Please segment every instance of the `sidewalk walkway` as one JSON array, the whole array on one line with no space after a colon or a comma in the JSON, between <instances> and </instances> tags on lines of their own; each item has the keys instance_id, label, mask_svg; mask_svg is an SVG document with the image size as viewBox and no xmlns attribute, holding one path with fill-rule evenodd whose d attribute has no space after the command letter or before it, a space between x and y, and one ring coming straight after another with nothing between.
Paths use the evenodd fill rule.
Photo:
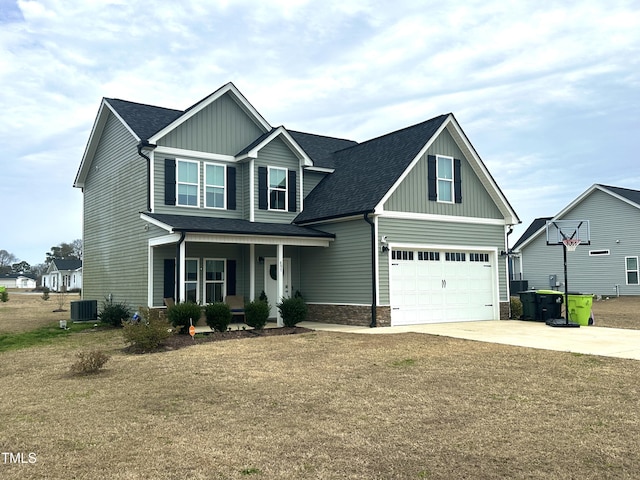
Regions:
<instances>
[{"instance_id":1,"label":"sidewalk walkway","mask_svg":"<svg viewBox=\"0 0 640 480\"><path fill-rule=\"evenodd\" d=\"M308 329L363 334L390 334L412 332L494 343L550 350L640 360L640 330L616 329L591 326L585 326L578 328L566 328L550 327L543 323L512 320L503 321L486 321L430 324L409 326L373 328L326 324L311 322L303 322L297 325Z\"/></svg>"}]
</instances>

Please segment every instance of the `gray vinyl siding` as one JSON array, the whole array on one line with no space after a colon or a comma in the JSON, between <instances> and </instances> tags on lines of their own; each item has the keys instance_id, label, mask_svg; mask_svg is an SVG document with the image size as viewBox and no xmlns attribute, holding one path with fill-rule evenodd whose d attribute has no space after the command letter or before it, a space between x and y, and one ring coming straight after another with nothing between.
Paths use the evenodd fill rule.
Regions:
<instances>
[{"instance_id":1,"label":"gray vinyl siding","mask_svg":"<svg viewBox=\"0 0 640 480\"><path fill-rule=\"evenodd\" d=\"M304 175L304 179L303 196L306 198L308 195L328 174L324 173L307 171L305 170L303 174Z\"/></svg>"},{"instance_id":2,"label":"gray vinyl siding","mask_svg":"<svg viewBox=\"0 0 640 480\"><path fill-rule=\"evenodd\" d=\"M145 224L139 217L139 212L146 210L146 163L137 155L136 142L129 131L111 114L107 121L85 182L83 193L83 298L98 300L99 306L108 294L112 294L115 301L123 301L134 307L147 304L147 283L148 237L150 232L143 228Z\"/></svg>"},{"instance_id":3,"label":"gray vinyl siding","mask_svg":"<svg viewBox=\"0 0 640 480\"><path fill-rule=\"evenodd\" d=\"M235 155L265 132L238 106L229 94L225 94L216 101L192 117L162 138L157 143L158 145L228 155Z\"/></svg>"},{"instance_id":4,"label":"gray vinyl siding","mask_svg":"<svg viewBox=\"0 0 640 480\"><path fill-rule=\"evenodd\" d=\"M615 286L619 284L619 294L624 295L640 295L640 285L626 285L625 256L640 256L640 210L600 190L594 191L561 218L575 220L590 220L591 234L591 246L578 246L576 251L567 253L568 286L570 291L608 296L616 294ZM530 288L549 288L549 275L557 275L558 282L564 283L563 260L563 250L561 246L547 246L545 231L522 249L523 279L528 280ZM611 255L601 256L589 256L589 250L609 250ZM564 285L560 285L559 289L564 292Z\"/></svg>"},{"instance_id":5,"label":"gray vinyl siding","mask_svg":"<svg viewBox=\"0 0 640 480\"><path fill-rule=\"evenodd\" d=\"M154 213L159 213L204 216L223 218L245 218L245 208L244 201L246 197L245 191L248 187L243 180L245 176L244 170L248 168L248 165L215 161L205 161L192 157L184 155L178 157L172 156L154 154L153 160L154 164L154 204L153 209ZM200 164L199 170L200 174L200 185L199 196L200 206L196 207L173 205L165 205L164 201L165 195L165 158L170 158L178 160L184 160L195 161ZM236 168L236 210L204 208L205 194L205 164L208 163L222 165Z\"/></svg>"},{"instance_id":6,"label":"gray vinyl siding","mask_svg":"<svg viewBox=\"0 0 640 480\"><path fill-rule=\"evenodd\" d=\"M461 223L387 218L381 217L378 220L378 237L387 236L390 243L402 243L418 245L448 245L497 248L498 252L504 249L505 239L505 230L503 225L485 225ZM389 305L389 253L379 253L379 281L380 305ZM506 262L503 257L498 257L499 295L500 301L507 301L507 283Z\"/></svg>"},{"instance_id":7,"label":"gray vinyl siding","mask_svg":"<svg viewBox=\"0 0 640 480\"><path fill-rule=\"evenodd\" d=\"M299 203L300 173L300 164L298 159L280 138L276 138L258 152L258 157L255 161L254 176L254 185L255 191L254 195L255 205L255 222L282 223L291 223L293 219L297 216L300 207ZM259 167L278 167L296 171L296 188L297 208L298 212L293 212L260 210L258 207L259 203Z\"/></svg>"},{"instance_id":8,"label":"gray vinyl siding","mask_svg":"<svg viewBox=\"0 0 640 480\"><path fill-rule=\"evenodd\" d=\"M384 209L388 211L414 212L418 213L498 219L503 217L499 209L486 190L452 137L445 129L432 144L425 155L421 158L385 204ZM428 200L428 174L427 155L444 155L461 160L462 200L460 204L445 203Z\"/></svg>"},{"instance_id":9,"label":"gray vinyl siding","mask_svg":"<svg viewBox=\"0 0 640 480\"><path fill-rule=\"evenodd\" d=\"M370 225L362 219L355 219L351 221L321 224L316 228L335 234L336 238L328 248L315 247L301 249L301 290L306 301L313 303L352 304L370 305L372 285L371 278L371 264Z\"/></svg>"}]
</instances>

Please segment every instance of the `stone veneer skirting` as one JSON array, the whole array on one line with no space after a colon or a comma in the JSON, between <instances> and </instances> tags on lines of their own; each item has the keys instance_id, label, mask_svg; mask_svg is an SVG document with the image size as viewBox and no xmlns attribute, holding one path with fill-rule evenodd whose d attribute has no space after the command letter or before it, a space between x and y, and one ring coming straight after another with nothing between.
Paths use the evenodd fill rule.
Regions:
<instances>
[{"instance_id":1,"label":"stone veneer skirting","mask_svg":"<svg viewBox=\"0 0 640 480\"><path fill-rule=\"evenodd\" d=\"M510 302L500 302L500 320L508 320L510 317Z\"/></svg>"},{"instance_id":2,"label":"stone veneer skirting","mask_svg":"<svg viewBox=\"0 0 640 480\"><path fill-rule=\"evenodd\" d=\"M309 303L308 310L307 320L315 322L359 326L369 326L371 322L371 306L355 305L323 304L317 304ZM390 326L390 306L378 306L376 309L376 320L377 326Z\"/></svg>"}]
</instances>

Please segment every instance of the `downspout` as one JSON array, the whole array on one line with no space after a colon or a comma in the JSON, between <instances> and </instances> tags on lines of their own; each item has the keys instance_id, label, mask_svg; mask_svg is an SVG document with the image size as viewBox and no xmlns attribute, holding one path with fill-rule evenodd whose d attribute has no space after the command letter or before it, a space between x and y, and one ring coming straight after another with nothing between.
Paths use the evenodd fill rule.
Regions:
<instances>
[{"instance_id":1,"label":"downspout","mask_svg":"<svg viewBox=\"0 0 640 480\"><path fill-rule=\"evenodd\" d=\"M377 305L376 298L377 294L376 273L376 255L377 251L376 244L375 223L368 217L370 212L364 213L364 219L371 227L371 260L372 268L371 272L372 276L372 294L371 317L370 327L373 328L377 327Z\"/></svg>"},{"instance_id":2,"label":"downspout","mask_svg":"<svg viewBox=\"0 0 640 480\"><path fill-rule=\"evenodd\" d=\"M184 241L186 235L186 231L182 231L179 239L176 245L176 255L175 288L175 303L179 303L180 301L179 295L180 291L179 278L180 280L180 263L181 265L180 257L180 253L181 245Z\"/></svg>"},{"instance_id":3,"label":"downspout","mask_svg":"<svg viewBox=\"0 0 640 480\"><path fill-rule=\"evenodd\" d=\"M137 144L137 149L138 155L146 159L147 163L147 211L151 213L151 171L150 173L151 167L151 161L150 157L143 153L142 149L146 147L154 147L146 140L142 140Z\"/></svg>"}]
</instances>

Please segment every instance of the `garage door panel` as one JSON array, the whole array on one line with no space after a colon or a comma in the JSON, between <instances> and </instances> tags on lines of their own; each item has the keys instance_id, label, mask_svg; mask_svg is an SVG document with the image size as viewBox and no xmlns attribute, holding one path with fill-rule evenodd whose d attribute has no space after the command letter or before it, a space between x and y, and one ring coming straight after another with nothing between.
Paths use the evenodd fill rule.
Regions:
<instances>
[{"instance_id":1,"label":"garage door panel","mask_svg":"<svg viewBox=\"0 0 640 480\"><path fill-rule=\"evenodd\" d=\"M404 260L392 261L390 272L390 289L392 325L405 325L456 321L489 320L494 318L494 304L495 290L494 279L497 274L494 263L477 260L484 258L490 259L489 254L474 254L470 252L449 253L441 252L429 255L418 250L409 255L396 255Z\"/></svg>"}]
</instances>

